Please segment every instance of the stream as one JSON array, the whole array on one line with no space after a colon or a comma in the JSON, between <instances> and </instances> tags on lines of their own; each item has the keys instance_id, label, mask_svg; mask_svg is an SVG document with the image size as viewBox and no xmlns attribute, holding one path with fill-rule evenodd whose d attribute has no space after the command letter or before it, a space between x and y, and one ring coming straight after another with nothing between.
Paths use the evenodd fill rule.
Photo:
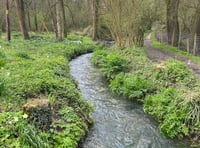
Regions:
<instances>
[{"instance_id":1,"label":"stream","mask_svg":"<svg viewBox=\"0 0 200 148\"><path fill-rule=\"evenodd\" d=\"M182 141L176 140L170 140L165 137L160 131L158 127L158 123L150 116L143 112L142 105L141 105L119 96L115 95L109 90L108 85L105 81L99 69L93 66L90 61L91 54L85 54L71 61L70 64L71 74L78 83L78 86L82 93L83 97L94 105L96 109L92 116L95 122L94 126L89 132L83 145L83 148L186 148L188 147L187 143Z\"/></svg>"}]
</instances>

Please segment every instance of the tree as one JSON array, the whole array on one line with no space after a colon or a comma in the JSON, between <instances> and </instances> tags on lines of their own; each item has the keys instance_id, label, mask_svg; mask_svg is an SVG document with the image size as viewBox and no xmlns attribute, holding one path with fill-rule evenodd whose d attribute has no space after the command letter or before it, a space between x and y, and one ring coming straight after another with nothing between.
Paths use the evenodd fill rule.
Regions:
<instances>
[{"instance_id":1,"label":"tree","mask_svg":"<svg viewBox=\"0 0 200 148\"><path fill-rule=\"evenodd\" d=\"M27 40L29 39L29 36L26 24L25 17L25 16L24 1L22 0L15 0L15 3L18 17L20 26L24 39Z\"/></svg>"},{"instance_id":2,"label":"tree","mask_svg":"<svg viewBox=\"0 0 200 148\"><path fill-rule=\"evenodd\" d=\"M56 3L56 14L57 28L57 39L58 41L62 41L63 39L63 33L62 35L63 32L61 16L61 11L62 5L61 0L57 0Z\"/></svg>"},{"instance_id":3,"label":"tree","mask_svg":"<svg viewBox=\"0 0 200 148\"><path fill-rule=\"evenodd\" d=\"M64 1L62 0L60 0L61 10L62 21L63 27L63 31L64 37L67 37L67 29L68 31L67 26L66 19L65 10Z\"/></svg>"},{"instance_id":4,"label":"tree","mask_svg":"<svg viewBox=\"0 0 200 148\"><path fill-rule=\"evenodd\" d=\"M34 21L35 31L38 31L38 25L37 12L37 8L36 4L37 6L36 1L33 1L33 5L34 13Z\"/></svg>"},{"instance_id":5,"label":"tree","mask_svg":"<svg viewBox=\"0 0 200 148\"><path fill-rule=\"evenodd\" d=\"M194 26L193 33L195 34L196 32L197 36L200 36L200 9L199 11L200 7L200 0L197 0L195 12L194 17L195 18L194 22Z\"/></svg>"},{"instance_id":6,"label":"tree","mask_svg":"<svg viewBox=\"0 0 200 148\"><path fill-rule=\"evenodd\" d=\"M51 18L51 22L54 33L55 31L56 37L57 38L58 38L57 23L56 19L57 21L56 17L55 12L56 14L56 7L53 7L51 6L52 4L50 0L47 1L48 6L49 16Z\"/></svg>"},{"instance_id":7,"label":"tree","mask_svg":"<svg viewBox=\"0 0 200 148\"><path fill-rule=\"evenodd\" d=\"M147 0L143 1L139 0L127 0L125 4L123 0L104 0L102 5L103 9L100 16L101 22L105 23L108 28L109 28L113 38L116 42L116 45L123 48L128 47L143 46L144 40L144 33L147 29L151 27L152 23L153 22L147 23L146 22L147 19L151 21L155 18L151 16L154 15L153 10L154 10L151 5L153 3L152 0Z\"/></svg>"},{"instance_id":8,"label":"tree","mask_svg":"<svg viewBox=\"0 0 200 148\"><path fill-rule=\"evenodd\" d=\"M11 36L10 23L9 10L9 0L6 0L6 21L7 35L7 40L10 41L11 40Z\"/></svg>"},{"instance_id":9,"label":"tree","mask_svg":"<svg viewBox=\"0 0 200 148\"><path fill-rule=\"evenodd\" d=\"M179 27L178 16L179 0L166 0L166 5L167 15L166 19L167 17L167 26L168 40L168 44L172 45L173 46L178 46L179 38Z\"/></svg>"},{"instance_id":10,"label":"tree","mask_svg":"<svg viewBox=\"0 0 200 148\"><path fill-rule=\"evenodd\" d=\"M56 32L57 39L58 41L62 41L63 39L63 37L67 37L67 26L65 12L64 1L62 0L57 0L56 3L56 26L57 30L56 28L57 34Z\"/></svg>"},{"instance_id":11,"label":"tree","mask_svg":"<svg viewBox=\"0 0 200 148\"><path fill-rule=\"evenodd\" d=\"M99 4L99 0L92 0L93 6L93 32L92 36L93 40L96 40L97 39L98 25L98 12Z\"/></svg>"}]
</instances>

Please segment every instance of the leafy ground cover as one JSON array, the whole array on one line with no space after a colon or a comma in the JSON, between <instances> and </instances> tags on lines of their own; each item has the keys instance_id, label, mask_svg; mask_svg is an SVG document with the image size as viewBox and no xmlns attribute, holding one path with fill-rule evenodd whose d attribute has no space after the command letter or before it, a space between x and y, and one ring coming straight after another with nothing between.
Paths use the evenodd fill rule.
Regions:
<instances>
[{"instance_id":1,"label":"leafy ground cover","mask_svg":"<svg viewBox=\"0 0 200 148\"><path fill-rule=\"evenodd\" d=\"M12 42L9 43L4 40L0 40L0 122L0 147L32 147L39 148L60 147L77 147L78 145L84 137L89 127L92 123L92 121L89 115L93 111L93 107L83 99L77 88L76 84L69 74L69 68L68 61L77 56L91 51L96 47L90 38L78 36L72 34L68 36L68 38L61 42L57 42L54 38L53 34L31 33L31 41L24 41L19 33L14 33ZM50 103L50 107L51 123L47 129L41 129L35 125L46 123L46 118L39 118L38 115L32 115L24 113L22 109L26 103L39 99L48 99ZM35 116L33 122L29 121L30 116Z\"/></svg>"},{"instance_id":2,"label":"leafy ground cover","mask_svg":"<svg viewBox=\"0 0 200 148\"><path fill-rule=\"evenodd\" d=\"M192 71L187 67L185 63L174 59L169 59L165 61L157 63L153 63L147 58L145 54L144 49L125 49L121 50L112 48L114 49L103 49L95 51L91 60L95 65L99 66L102 71L104 76L109 80L111 90L114 92L124 96L134 101L138 101L143 103L144 111L153 116L159 121L159 125L161 130L167 137L172 138L176 137L181 138L188 136L197 140L200 135L200 123L199 116L200 112L199 105L199 98L200 94L198 90L200 89L200 81ZM118 59L112 58L109 57L116 57ZM112 69L119 69L116 71Z\"/></svg>"}]
</instances>

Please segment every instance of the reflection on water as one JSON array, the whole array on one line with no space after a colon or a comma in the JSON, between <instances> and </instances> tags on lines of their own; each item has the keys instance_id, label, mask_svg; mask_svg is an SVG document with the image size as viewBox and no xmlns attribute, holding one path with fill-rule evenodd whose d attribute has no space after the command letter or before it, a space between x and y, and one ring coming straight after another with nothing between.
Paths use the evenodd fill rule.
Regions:
<instances>
[{"instance_id":1,"label":"reflection on water","mask_svg":"<svg viewBox=\"0 0 200 148\"><path fill-rule=\"evenodd\" d=\"M160 133L157 122L154 121L151 117L144 113L141 105L134 103L123 98L112 94L102 78L100 71L91 64L90 61L91 54L86 54L75 59L70 62L71 74L78 83L78 85L82 93L84 98L91 102L96 107L96 111L93 114L93 118L95 122L94 127L90 131L83 146L85 148L180 148L189 147L186 144L179 141L171 140L167 139Z\"/></svg>"}]
</instances>

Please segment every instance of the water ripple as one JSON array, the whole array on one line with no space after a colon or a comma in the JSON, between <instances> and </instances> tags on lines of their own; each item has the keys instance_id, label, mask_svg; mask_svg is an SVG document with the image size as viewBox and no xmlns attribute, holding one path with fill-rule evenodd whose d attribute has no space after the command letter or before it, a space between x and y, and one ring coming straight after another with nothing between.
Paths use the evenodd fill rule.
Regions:
<instances>
[{"instance_id":1,"label":"water ripple","mask_svg":"<svg viewBox=\"0 0 200 148\"><path fill-rule=\"evenodd\" d=\"M119 97L111 93L106 84L99 70L92 65L90 61L91 54L87 54L77 58L70 62L71 74L78 83L78 87L79 87L82 93L84 98L90 101L96 108L96 110L93 114L93 118L95 121L95 125L90 131L83 146L85 148L184 148L188 147L186 143L176 140L170 140L166 138L161 134L157 123L151 117L144 113L141 105L135 103L121 97Z\"/></svg>"}]
</instances>

